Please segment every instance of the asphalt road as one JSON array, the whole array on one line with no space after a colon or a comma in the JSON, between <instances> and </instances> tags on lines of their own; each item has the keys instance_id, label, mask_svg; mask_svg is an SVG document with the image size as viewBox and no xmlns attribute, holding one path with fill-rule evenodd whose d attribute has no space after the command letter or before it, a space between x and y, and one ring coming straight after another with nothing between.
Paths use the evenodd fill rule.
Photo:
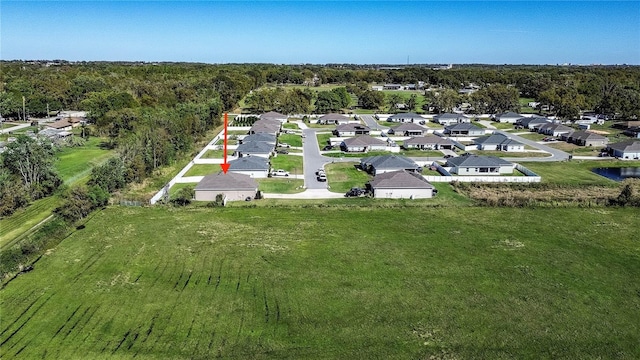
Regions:
<instances>
[{"instance_id":1,"label":"asphalt road","mask_svg":"<svg viewBox=\"0 0 640 360\"><path fill-rule=\"evenodd\" d=\"M307 189L327 189L327 182L319 182L315 174L318 168L323 168L326 163L331 162L328 159L320 154L319 146L315 132L315 129L311 129L307 128L302 130L305 137L303 139L303 154L304 184Z\"/></svg>"},{"instance_id":2,"label":"asphalt road","mask_svg":"<svg viewBox=\"0 0 640 360\"><path fill-rule=\"evenodd\" d=\"M359 115L359 117L370 129L375 130L382 130L390 128L388 127L379 125L375 119L373 115Z\"/></svg>"},{"instance_id":3,"label":"asphalt road","mask_svg":"<svg viewBox=\"0 0 640 360\"><path fill-rule=\"evenodd\" d=\"M510 161L520 162L525 161L530 162L546 162L563 161L569 159L569 154L565 152L548 146L543 144L538 143L535 141L527 139L511 133L499 130L495 130L494 133L500 133L510 138L525 144L547 152L551 154L551 156L540 157L522 158L512 158L504 157L505 160Z\"/></svg>"}]
</instances>

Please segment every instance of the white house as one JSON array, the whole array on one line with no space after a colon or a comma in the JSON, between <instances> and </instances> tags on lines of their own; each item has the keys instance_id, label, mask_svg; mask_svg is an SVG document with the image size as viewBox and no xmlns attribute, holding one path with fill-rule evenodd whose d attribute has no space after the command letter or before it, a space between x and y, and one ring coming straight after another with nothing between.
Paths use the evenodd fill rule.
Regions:
<instances>
[{"instance_id":1,"label":"white house","mask_svg":"<svg viewBox=\"0 0 640 360\"><path fill-rule=\"evenodd\" d=\"M367 135L362 135L360 136L343 140L340 146L342 151L349 152L358 152L379 151L383 151L387 150L387 142Z\"/></svg>"},{"instance_id":2,"label":"white house","mask_svg":"<svg viewBox=\"0 0 640 360\"><path fill-rule=\"evenodd\" d=\"M448 125L462 123L471 123L471 118L462 114L449 113L445 113L434 116L433 122L443 125Z\"/></svg>"},{"instance_id":3,"label":"white house","mask_svg":"<svg viewBox=\"0 0 640 360\"><path fill-rule=\"evenodd\" d=\"M269 160L263 157L251 156L246 156L233 160L229 161L229 171L232 172L247 175L253 178L267 178L268 176L270 167Z\"/></svg>"},{"instance_id":4,"label":"white house","mask_svg":"<svg viewBox=\"0 0 640 360\"><path fill-rule=\"evenodd\" d=\"M640 159L640 140L632 139L616 143L610 144L609 143L606 149L610 155L618 158L625 159Z\"/></svg>"},{"instance_id":5,"label":"white house","mask_svg":"<svg viewBox=\"0 0 640 360\"><path fill-rule=\"evenodd\" d=\"M495 121L503 123L516 123L518 119L522 118L523 116L519 114L512 112L504 112L506 113L499 114L495 116Z\"/></svg>"},{"instance_id":6,"label":"white house","mask_svg":"<svg viewBox=\"0 0 640 360\"><path fill-rule=\"evenodd\" d=\"M447 160L446 166L451 168L450 173L460 175L496 175L513 174L514 164L500 158L491 156L465 155L467 156L454 157Z\"/></svg>"},{"instance_id":7,"label":"white house","mask_svg":"<svg viewBox=\"0 0 640 360\"><path fill-rule=\"evenodd\" d=\"M258 190L258 183L248 175L228 171L226 174L222 172L205 176L195 187L195 200L200 201L215 201L218 194L222 194L227 201L242 201L254 199Z\"/></svg>"}]
</instances>

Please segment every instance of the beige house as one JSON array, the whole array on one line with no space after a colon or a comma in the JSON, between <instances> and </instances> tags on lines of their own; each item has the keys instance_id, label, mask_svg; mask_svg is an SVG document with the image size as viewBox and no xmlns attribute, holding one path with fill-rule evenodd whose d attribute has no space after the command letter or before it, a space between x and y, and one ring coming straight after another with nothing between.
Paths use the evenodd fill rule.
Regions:
<instances>
[{"instance_id":1,"label":"beige house","mask_svg":"<svg viewBox=\"0 0 640 360\"><path fill-rule=\"evenodd\" d=\"M229 171L226 174L222 172L205 176L198 184L195 188L195 201L215 201L218 194L222 194L226 201L242 201L254 199L258 190L258 183L248 175Z\"/></svg>"}]
</instances>

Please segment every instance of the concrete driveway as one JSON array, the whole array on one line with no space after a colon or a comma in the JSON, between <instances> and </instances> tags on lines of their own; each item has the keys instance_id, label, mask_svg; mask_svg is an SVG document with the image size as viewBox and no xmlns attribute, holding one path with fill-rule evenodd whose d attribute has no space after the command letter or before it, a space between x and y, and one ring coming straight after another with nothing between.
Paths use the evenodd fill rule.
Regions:
<instances>
[{"instance_id":1,"label":"concrete driveway","mask_svg":"<svg viewBox=\"0 0 640 360\"><path fill-rule=\"evenodd\" d=\"M569 154L563 151L538 143L535 141L524 138L515 134L513 134L500 130L495 130L494 133L500 133L504 135L509 138L513 139L522 143L544 151L550 153L551 156L542 157L520 158L511 158L505 157L504 159L508 161L523 162L523 161L530 162L545 162L564 161L569 159Z\"/></svg>"}]
</instances>

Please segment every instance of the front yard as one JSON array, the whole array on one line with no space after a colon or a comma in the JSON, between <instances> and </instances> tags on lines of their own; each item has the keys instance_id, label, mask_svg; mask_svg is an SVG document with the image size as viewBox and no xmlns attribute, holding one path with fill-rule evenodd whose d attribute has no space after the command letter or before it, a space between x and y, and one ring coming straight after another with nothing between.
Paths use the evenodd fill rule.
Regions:
<instances>
[{"instance_id":1,"label":"front yard","mask_svg":"<svg viewBox=\"0 0 640 360\"><path fill-rule=\"evenodd\" d=\"M256 179L259 185L259 190L265 193L272 193L289 194L298 193L304 191L303 184L304 186L304 181L300 179L282 178L265 178L261 179Z\"/></svg>"},{"instance_id":2,"label":"front yard","mask_svg":"<svg viewBox=\"0 0 640 360\"><path fill-rule=\"evenodd\" d=\"M286 155L280 154L277 156L271 158L271 165L273 169L282 169L290 172L292 175L301 174L303 173L303 157L296 155Z\"/></svg>"}]
</instances>

